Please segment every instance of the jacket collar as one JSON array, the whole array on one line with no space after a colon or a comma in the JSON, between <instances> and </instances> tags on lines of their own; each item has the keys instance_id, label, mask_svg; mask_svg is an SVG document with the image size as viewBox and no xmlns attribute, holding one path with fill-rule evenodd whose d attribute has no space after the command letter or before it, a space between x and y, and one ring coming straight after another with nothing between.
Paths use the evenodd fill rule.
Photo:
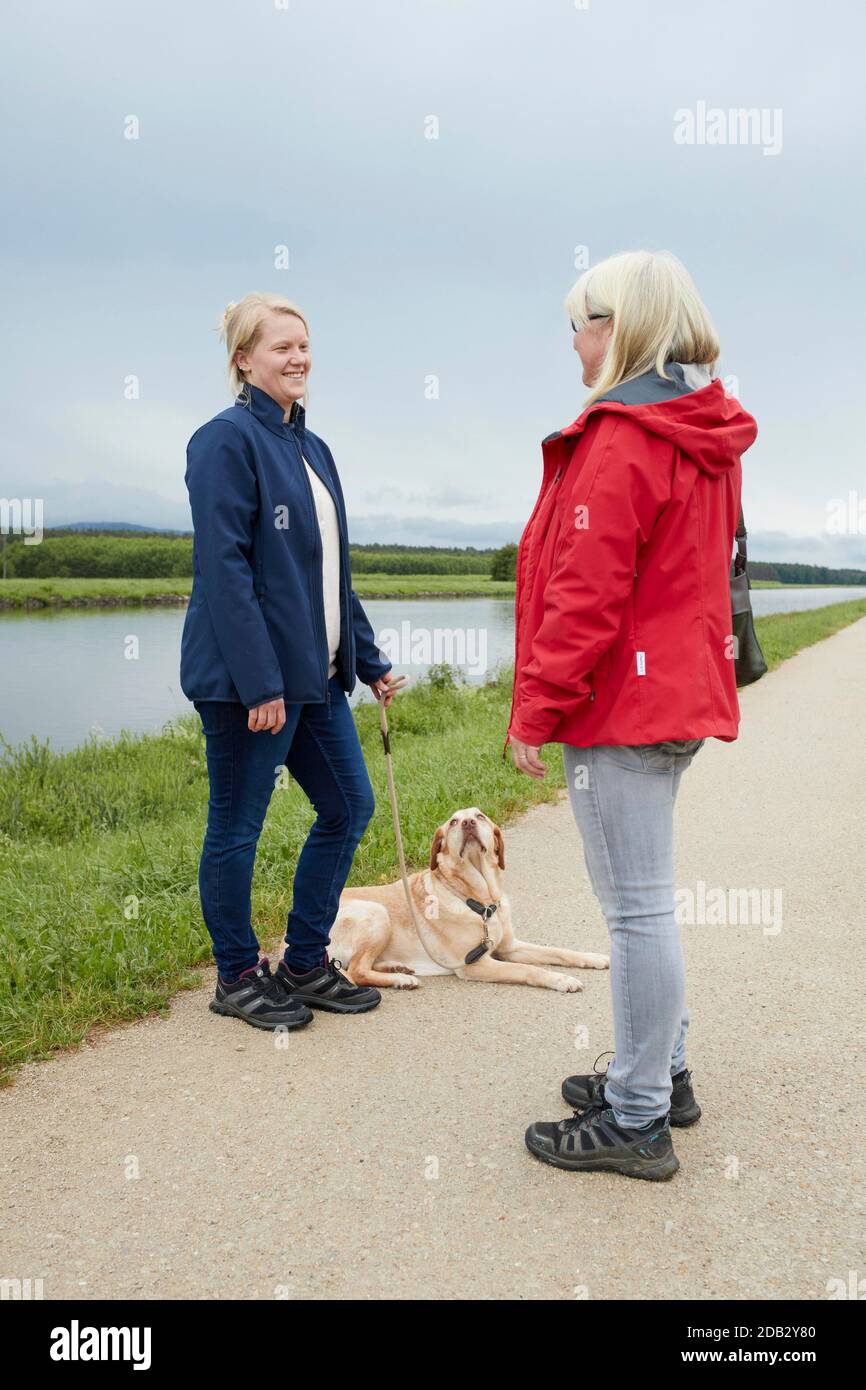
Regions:
<instances>
[{"instance_id":1,"label":"jacket collar","mask_svg":"<svg viewBox=\"0 0 866 1390\"><path fill-rule=\"evenodd\" d=\"M267 428L282 437L286 429L293 425L298 432L303 433L305 425L305 410L299 401L292 402L289 415L289 420L284 423L285 408L265 391L251 383L245 383L244 388L235 399L235 404L250 411Z\"/></svg>"}]
</instances>

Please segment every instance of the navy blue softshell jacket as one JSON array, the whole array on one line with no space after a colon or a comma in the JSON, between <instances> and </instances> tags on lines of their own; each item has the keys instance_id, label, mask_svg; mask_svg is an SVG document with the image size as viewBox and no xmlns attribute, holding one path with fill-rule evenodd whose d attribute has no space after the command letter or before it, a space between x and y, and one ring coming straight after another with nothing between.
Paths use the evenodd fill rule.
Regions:
<instances>
[{"instance_id":1,"label":"navy blue softshell jacket","mask_svg":"<svg viewBox=\"0 0 866 1390\"><path fill-rule=\"evenodd\" d=\"M329 703L327 640L323 597L321 536L304 458L329 490L336 505L340 535L340 642L335 664L341 686L350 694L357 678L370 685L392 668L375 644L373 630L352 587L345 505L337 470L328 445L305 427L305 411L298 401L292 405L289 423L283 424L284 408L263 390L248 383L249 405L240 394L231 406L200 427L188 441L185 477L194 524L193 585L181 641L180 685L188 700L240 701L248 709L281 696L289 703Z\"/></svg>"}]
</instances>

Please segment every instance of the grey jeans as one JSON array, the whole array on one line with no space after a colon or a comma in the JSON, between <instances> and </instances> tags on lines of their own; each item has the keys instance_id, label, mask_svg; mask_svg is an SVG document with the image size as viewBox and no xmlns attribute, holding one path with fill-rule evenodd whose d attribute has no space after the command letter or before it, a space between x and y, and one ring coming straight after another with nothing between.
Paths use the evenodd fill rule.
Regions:
<instances>
[{"instance_id":1,"label":"grey jeans","mask_svg":"<svg viewBox=\"0 0 866 1390\"><path fill-rule=\"evenodd\" d=\"M705 739L638 745L562 746L570 802L582 839L590 883L605 916L611 939L611 969L615 1054L607 1070L605 1096L619 1124L634 1128L666 1114L670 1106L671 1077L685 1068L685 1041L689 1018L685 1002L685 974L679 927L676 921L673 856L673 809L682 774Z\"/></svg>"}]
</instances>

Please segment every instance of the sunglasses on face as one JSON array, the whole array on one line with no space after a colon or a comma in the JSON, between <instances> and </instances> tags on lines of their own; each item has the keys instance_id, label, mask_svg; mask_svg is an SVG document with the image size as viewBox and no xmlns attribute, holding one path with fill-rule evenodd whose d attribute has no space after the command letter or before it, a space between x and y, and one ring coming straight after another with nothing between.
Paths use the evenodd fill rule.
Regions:
<instances>
[{"instance_id":1,"label":"sunglasses on face","mask_svg":"<svg viewBox=\"0 0 866 1390\"><path fill-rule=\"evenodd\" d=\"M587 321L589 321L600 319L605 319L612 316L611 314L594 313L587 315ZM572 330L575 334L580 332L585 325L577 325L572 318L571 323Z\"/></svg>"}]
</instances>

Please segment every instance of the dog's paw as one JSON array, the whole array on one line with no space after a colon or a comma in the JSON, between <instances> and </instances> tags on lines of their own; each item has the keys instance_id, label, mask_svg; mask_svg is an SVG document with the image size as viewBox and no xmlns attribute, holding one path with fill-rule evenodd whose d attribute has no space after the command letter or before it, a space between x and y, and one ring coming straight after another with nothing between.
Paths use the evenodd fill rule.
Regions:
<instances>
[{"instance_id":1,"label":"dog's paw","mask_svg":"<svg viewBox=\"0 0 866 1390\"><path fill-rule=\"evenodd\" d=\"M386 961L380 962L376 961L374 968L384 972L414 975L415 971L407 965L398 962Z\"/></svg>"},{"instance_id":2,"label":"dog's paw","mask_svg":"<svg viewBox=\"0 0 866 1390\"><path fill-rule=\"evenodd\" d=\"M580 980L573 976L565 975L557 976L557 981L554 988L561 992L582 992L584 987Z\"/></svg>"},{"instance_id":3,"label":"dog's paw","mask_svg":"<svg viewBox=\"0 0 866 1390\"><path fill-rule=\"evenodd\" d=\"M394 980L392 987L396 989L410 990L420 988L420 980L413 974L398 974Z\"/></svg>"},{"instance_id":4,"label":"dog's paw","mask_svg":"<svg viewBox=\"0 0 866 1390\"><path fill-rule=\"evenodd\" d=\"M600 970L609 969L610 962L608 956L600 954L587 953L589 954L582 954L581 967L587 969L595 969Z\"/></svg>"}]
</instances>

